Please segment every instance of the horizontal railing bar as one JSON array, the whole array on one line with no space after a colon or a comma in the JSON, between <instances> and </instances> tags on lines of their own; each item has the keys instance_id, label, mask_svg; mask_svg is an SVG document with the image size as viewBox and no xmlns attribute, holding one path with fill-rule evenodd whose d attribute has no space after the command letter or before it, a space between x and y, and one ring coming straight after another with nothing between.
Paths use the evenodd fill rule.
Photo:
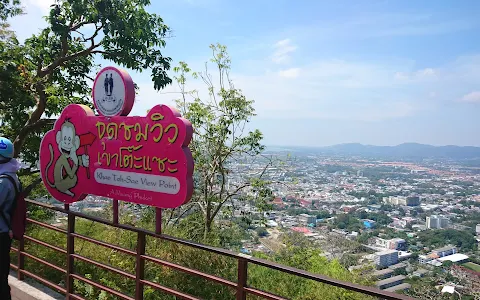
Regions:
<instances>
[{"instance_id":1,"label":"horizontal railing bar","mask_svg":"<svg viewBox=\"0 0 480 300\"><path fill-rule=\"evenodd\" d=\"M66 230L59 228L56 227L49 224L44 223L39 221L28 218L27 217L27 222L40 226L45 228L59 232L65 234L67 234Z\"/></svg>"},{"instance_id":2,"label":"horizontal railing bar","mask_svg":"<svg viewBox=\"0 0 480 300\"><path fill-rule=\"evenodd\" d=\"M33 204L41 207L44 208L60 212L67 214L70 212L66 210L62 207L59 207L49 204L33 200L29 199L25 199L27 203Z\"/></svg>"},{"instance_id":3,"label":"horizontal railing bar","mask_svg":"<svg viewBox=\"0 0 480 300\"><path fill-rule=\"evenodd\" d=\"M71 299L84 300L86 300L86 298L84 298L76 294L72 293L70 293L69 296Z\"/></svg>"},{"instance_id":4,"label":"horizontal railing bar","mask_svg":"<svg viewBox=\"0 0 480 300\"><path fill-rule=\"evenodd\" d=\"M133 275L129 273L109 265L103 264L96 261L80 255L74 254L70 255L74 258L85 262L96 266L103 269L113 272L117 274L128 278L134 280L136 279L135 275Z\"/></svg>"},{"instance_id":5,"label":"horizontal railing bar","mask_svg":"<svg viewBox=\"0 0 480 300\"><path fill-rule=\"evenodd\" d=\"M13 264L10 264L10 268L14 270L18 270L18 266Z\"/></svg>"},{"instance_id":6,"label":"horizontal railing bar","mask_svg":"<svg viewBox=\"0 0 480 300\"><path fill-rule=\"evenodd\" d=\"M171 236L162 234L158 235L152 232L148 233L153 237L159 238L168 241L172 242L186 246L202 250L213 253L222 255L228 257L234 258L238 258L239 257L237 253L228 250L200 244L195 242L189 241Z\"/></svg>"},{"instance_id":7,"label":"horizontal railing bar","mask_svg":"<svg viewBox=\"0 0 480 300\"><path fill-rule=\"evenodd\" d=\"M168 288L159 284L146 280L140 280L141 283L145 285L147 285L155 289L160 290L169 294L173 295L182 299L191 300L200 300L202 299L183 293L179 292L170 288Z\"/></svg>"},{"instance_id":8,"label":"horizontal railing bar","mask_svg":"<svg viewBox=\"0 0 480 300\"><path fill-rule=\"evenodd\" d=\"M61 293L66 294L66 290L62 287L47 280L37 275L25 270L20 270L20 273L27 276L32 278L37 281L46 286L56 290Z\"/></svg>"},{"instance_id":9,"label":"horizontal railing bar","mask_svg":"<svg viewBox=\"0 0 480 300\"><path fill-rule=\"evenodd\" d=\"M208 246L193 242L162 234L156 234L155 232L139 228L124 224L115 224L108 220L78 212L70 211L69 213L77 217L100 223L106 225L117 228L138 233L144 233L149 236L159 238L163 240L169 241L206 251L234 258L235 258L239 255L236 253L231 251L210 246Z\"/></svg>"},{"instance_id":10,"label":"horizontal railing bar","mask_svg":"<svg viewBox=\"0 0 480 300\"><path fill-rule=\"evenodd\" d=\"M25 252L21 252L22 255L45 265L62 273L66 274L66 270L49 262L35 256L31 254Z\"/></svg>"},{"instance_id":11,"label":"horizontal railing bar","mask_svg":"<svg viewBox=\"0 0 480 300\"><path fill-rule=\"evenodd\" d=\"M118 251L133 256L137 255L136 254L136 252L119 246L111 244L92 238L76 233L71 233L71 236L90 242L94 244L98 245Z\"/></svg>"},{"instance_id":12,"label":"horizontal railing bar","mask_svg":"<svg viewBox=\"0 0 480 300\"><path fill-rule=\"evenodd\" d=\"M43 241L36 239L32 237L24 235L24 239L32 242L43 246L58 252L65 254L67 254L67 252L66 250L49 244Z\"/></svg>"},{"instance_id":13,"label":"horizontal railing bar","mask_svg":"<svg viewBox=\"0 0 480 300\"><path fill-rule=\"evenodd\" d=\"M18 253L18 248L12 247L11 246L10 250Z\"/></svg>"},{"instance_id":14,"label":"horizontal railing bar","mask_svg":"<svg viewBox=\"0 0 480 300\"><path fill-rule=\"evenodd\" d=\"M370 287L348 282L335 279L322 275L312 273L302 270L287 266L282 265L275 263L262 259L250 257L246 259L251 263L255 264L280 271L297 276L323 283L353 291L359 292L365 294L377 297L381 297L385 299L408 300L412 300L414 299L404 295L383 291L374 287Z\"/></svg>"},{"instance_id":15,"label":"horizontal railing bar","mask_svg":"<svg viewBox=\"0 0 480 300\"><path fill-rule=\"evenodd\" d=\"M247 293L261 297L266 299L273 300L288 300L288 298L281 297L264 291L252 288L245 287L244 289Z\"/></svg>"},{"instance_id":16,"label":"horizontal railing bar","mask_svg":"<svg viewBox=\"0 0 480 300\"><path fill-rule=\"evenodd\" d=\"M80 275L76 274L71 274L70 276L75 279L82 281L92 286L102 290L117 297L128 300L135 300L135 299L129 296L110 288L105 286L101 284L86 278Z\"/></svg>"},{"instance_id":17,"label":"horizontal railing bar","mask_svg":"<svg viewBox=\"0 0 480 300\"><path fill-rule=\"evenodd\" d=\"M161 265L181 271L185 273L198 276L227 286L236 288L237 284L226 279L205 273L192 269L176 264L169 262L153 257L146 255L141 255L142 259Z\"/></svg>"},{"instance_id":18,"label":"horizontal railing bar","mask_svg":"<svg viewBox=\"0 0 480 300\"><path fill-rule=\"evenodd\" d=\"M345 289L385 299L406 300L414 299L404 295L383 291L374 287L364 286L357 284L334 279L326 276L315 274L302 270L282 265L262 259L247 257L248 262L304 278ZM88 215L83 213L66 210L65 209L27 199L26 201L32 204L42 207L96 222L109 226L137 233L143 233L149 236L178 244L237 259L244 256L238 254L231 251L201 244L162 234L157 234L151 231L124 224L116 224L108 220ZM168 267L226 285L233 288L233 283L222 278L207 274L171 263L144 255L142 258ZM73 232L73 236L111 249L131 255L136 255L135 251L130 250L81 235ZM143 283L168 293L176 295L185 299L196 299L191 296L181 293L146 280L142 280ZM34 224L66 234L66 231L45 223L34 220L28 219L28 221ZM254 288L245 288L245 291L252 294L264 293L268 294ZM277 299L274 295L269 294L270 299ZM14 247L11 251L18 251Z\"/></svg>"}]
</instances>

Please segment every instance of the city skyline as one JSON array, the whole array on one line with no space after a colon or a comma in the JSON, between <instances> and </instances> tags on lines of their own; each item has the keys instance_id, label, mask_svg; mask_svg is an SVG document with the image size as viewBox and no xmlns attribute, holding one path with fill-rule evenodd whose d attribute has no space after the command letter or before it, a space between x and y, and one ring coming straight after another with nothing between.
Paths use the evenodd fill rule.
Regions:
<instances>
[{"instance_id":1,"label":"city skyline","mask_svg":"<svg viewBox=\"0 0 480 300\"><path fill-rule=\"evenodd\" d=\"M202 70L203 62L209 59L209 44L218 42L227 45L232 61L232 79L248 98L255 100L256 115L249 128L258 128L264 133L266 145L325 146L352 142L375 145L395 145L408 142L436 145L480 146L480 136L475 132L480 126L480 119L476 117L480 107L480 89L477 82L480 68L480 47L478 36L480 2L466 1L457 4L442 2L359 1L354 4L348 1L309 3L299 6L287 1L242 2L238 3L213 0L185 0L181 1L153 1L150 11L159 14L172 29L174 37L168 39L164 54L173 58L172 68L181 60L187 62L195 70ZM148 72L138 73L132 72L132 77L140 88L138 99L132 114L140 115L157 103L171 104L178 90L175 84L158 93L154 91ZM25 4L27 14L10 20L21 41L43 26L41 16L47 13L51 0L29 0ZM192 81L189 89L199 89L203 97L207 88L198 81ZM28 27L23 24L37 24ZM105 67L106 62L98 60Z\"/></svg>"}]
</instances>

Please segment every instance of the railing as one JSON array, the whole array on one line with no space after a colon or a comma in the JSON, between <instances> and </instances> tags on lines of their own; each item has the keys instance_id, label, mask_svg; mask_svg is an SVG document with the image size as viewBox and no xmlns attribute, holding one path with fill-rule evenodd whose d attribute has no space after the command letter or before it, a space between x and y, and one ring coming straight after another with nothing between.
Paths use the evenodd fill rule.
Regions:
<instances>
[{"instance_id":1,"label":"railing","mask_svg":"<svg viewBox=\"0 0 480 300\"><path fill-rule=\"evenodd\" d=\"M25 276L29 277L65 295L67 299L86 299L74 293L74 280L81 281L120 299L133 300L144 300L144 288L148 286L181 299L200 299L145 279L145 263L149 262L208 280L235 289L237 300L246 300L248 295L254 295L264 299L280 300L285 298L251 287L247 285L248 268L249 264L257 265L307 279L341 288L384 299L413 299L403 295L384 291L374 288L334 279L250 256L239 254L223 249L208 246L176 238L161 233L161 210L157 209L156 220L156 232L118 223L118 202L114 200L113 211L113 222L70 210L67 204L64 209L34 201L26 200L31 204L66 214L68 218L67 230L28 218L27 222L67 235L67 248L63 249L26 235L23 240L18 242L18 248L11 247L17 254L17 264L11 264L11 268L17 271L18 279L23 280ZM237 282L232 281L147 255L145 251L146 247L146 240L148 236L194 248L238 260L238 273ZM94 239L75 232L75 218L82 218L132 232L137 233L137 242L135 251ZM88 258L75 253L74 244L76 239L78 239L111 249L136 258L135 275L109 265ZM75 272L75 261L81 261L111 272L135 281L135 294L134 298L85 277ZM24 246L25 241L31 242L67 256L66 268L65 269L26 252ZM65 274L65 286L60 286L25 269L25 257Z\"/></svg>"}]
</instances>

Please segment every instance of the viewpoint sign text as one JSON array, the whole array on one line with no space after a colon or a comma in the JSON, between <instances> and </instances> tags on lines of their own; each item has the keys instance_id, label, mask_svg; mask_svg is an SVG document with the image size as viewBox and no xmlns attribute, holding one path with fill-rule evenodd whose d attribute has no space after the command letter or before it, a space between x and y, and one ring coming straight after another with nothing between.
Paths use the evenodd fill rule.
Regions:
<instances>
[{"instance_id":1,"label":"viewpoint sign text","mask_svg":"<svg viewBox=\"0 0 480 300\"><path fill-rule=\"evenodd\" d=\"M56 122L53 129L46 134L42 141L40 149L40 162L42 178L49 193L56 199L69 204L83 199L89 194L108 197L120 200L163 208L172 208L177 207L190 200L193 190L193 159L188 146L192 136L193 130L190 122L182 117L174 108L164 105L154 106L145 117L127 116L133 106L134 94L133 82L126 72L109 66L97 75L93 90L93 98L99 115L95 115L88 106L72 104L65 108Z\"/></svg>"}]
</instances>

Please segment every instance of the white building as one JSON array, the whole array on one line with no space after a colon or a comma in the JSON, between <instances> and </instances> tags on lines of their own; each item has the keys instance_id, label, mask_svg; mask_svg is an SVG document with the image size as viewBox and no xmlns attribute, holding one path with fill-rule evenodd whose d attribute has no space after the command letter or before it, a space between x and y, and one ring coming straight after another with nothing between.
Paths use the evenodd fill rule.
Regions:
<instances>
[{"instance_id":1,"label":"white building","mask_svg":"<svg viewBox=\"0 0 480 300\"><path fill-rule=\"evenodd\" d=\"M476 227L476 231L477 235L480 235L480 224L477 224Z\"/></svg>"},{"instance_id":2,"label":"white building","mask_svg":"<svg viewBox=\"0 0 480 300\"><path fill-rule=\"evenodd\" d=\"M380 252L376 252L374 258L375 264L380 267L387 267L391 265L397 264L399 260L398 257L398 251L394 250L388 250Z\"/></svg>"},{"instance_id":3,"label":"white building","mask_svg":"<svg viewBox=\"0 0 480 300\"><path fill-rule=\"evenodd\" d=\"M434 229L447 228L449 225L449 219L442 216L432 215L428 217L426 217L426 227L429 229Z\"/></svg>"}]
</instances>

